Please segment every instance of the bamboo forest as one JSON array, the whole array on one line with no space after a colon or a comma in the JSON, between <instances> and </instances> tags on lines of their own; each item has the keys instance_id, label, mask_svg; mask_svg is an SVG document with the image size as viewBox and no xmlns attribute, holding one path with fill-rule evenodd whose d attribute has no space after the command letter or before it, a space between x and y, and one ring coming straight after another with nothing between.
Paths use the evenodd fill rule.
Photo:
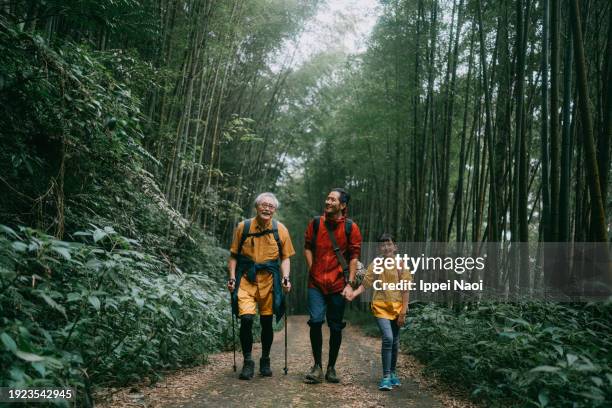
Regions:
<instances>
[{"instance_id":1,"label":"bamboo forest","mask_svg":"<svg viewBox=\"0 0 612 408\"><path fill-rule=\"evenodd\" d=\"M601 0L0 0L0 406L148 407L273 406L430 407L612 407L612 2ZM377 258L391 243L398 257L416 256L402 271L409 273L416 289L402 289L392 318L381 318L376 309L377 286L358 298ZM325 280L339 279L340 289L325 293L312 279L325 262L337 265ZM246 258L258 280L271 275L267 296L241 272ZM453 261L441 270L424 270L426 256ZM255 288L253 311L244 313L248 284ZM333 233L328 222L335 213L347 232ZM324 324L317 320L315 292L322 296ZM266 250L268 240L275 255L268 259L247 258ZM265 296L274 304L275 321L266 318ZM273 219L270 229L252 233L265 219ZM483 261L484 268L468 268L468 257ZM277 288L285 313L277 312ZM273 269L255 263L274 259Z\"/></svg>"}]
</instances>

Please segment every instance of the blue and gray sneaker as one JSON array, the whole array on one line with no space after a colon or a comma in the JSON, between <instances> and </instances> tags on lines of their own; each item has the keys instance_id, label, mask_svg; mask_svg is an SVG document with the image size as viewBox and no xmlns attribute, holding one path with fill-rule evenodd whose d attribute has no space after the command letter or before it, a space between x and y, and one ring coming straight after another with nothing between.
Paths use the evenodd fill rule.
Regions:
<instances>
[{"instance_id":1,"label":"blue and gray sneaker","mask_svg":"<svg viewBox=\"0 0 612 408\"><path fill-rule=\"evenodd\" d=\"M401 386L401 382L395 372L392 372L391 375L391 384L393 387L397 387Z\"/></svg>"},{"instance_id":2,"label":"blue and gray sneaker","mask_svg":"<svg viewBox=\"0 0 612 408\"><path fill-rule=\"evenodd\" d=\"M388 391L392 390L392 388L391 377L383 377L380 382L378 388L379 390L384 391Z\"/></svg>"}]
</instances>

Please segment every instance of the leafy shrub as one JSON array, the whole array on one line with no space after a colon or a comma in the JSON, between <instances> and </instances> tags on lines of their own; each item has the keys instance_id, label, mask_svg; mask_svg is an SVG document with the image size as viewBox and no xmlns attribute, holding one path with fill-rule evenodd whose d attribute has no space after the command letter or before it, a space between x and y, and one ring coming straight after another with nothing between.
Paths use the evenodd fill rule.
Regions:
<instances>
[{"instance_id":1,"label":"leafy shrub","mask_svg":"<svg viewBox=\"0 0 612 408\"><path fill-rule=\"evenodd\" d=\"M587 407L610 406L612 398L612 304L560 304L551 302L522 304L482 304L473 309L466 309L457 314L446 308L434 305L412 310L408 325L402 334L402 342L406 350L427 364L427 368L454 386L463 386L471 389L473 398L486 402L488 406Z\"/></svg>"},{"instance_id":2,"label":"leafy shrub","mask_svg":"<svg viewBox=\"0 0 612 408\"><path fill-rule=\"evenodd\" d=\"M145 92L158 86L159 75L151 66L124 50L95 51L82 44L60 39L50 43L35 33L21 31L18 26L0 17L0 138L4 146L0 151L0 219L13 226L26 225L53 232L56 237L89 227L90 222L97 225L113 225L120 235L138 238L147 250L183 270L215 272L210 266L219 256L214 239L192 226L166 200L153 173L161 171L159 163L144 147L144 128L151 123L140 113Z\"/></svg>"},{"instance_id":3,"label":"leafy shrub","mask_svg":"<svg viewBox=\"0 0 612 408\"><path fill-rule=\"evenodd\" d=\"M0 219L12 226L31 225L39 229L0 227L0 386L78 386L80 402L89 405L93 388L124 384L147 377L155 381L161 370L200 363L209 352L228 346L229 309L227 292L219 285L224 278L227 252L218 247L216 240L188 222L168 203L153 174L161 168L144 147L144 121L140 109L145 92L159 85L153 68L126 50L93 51L89 46L59 39L51 43L34 32L25 32L0 16L0 137L4 145L0 152ZM114 225L101 229L94 225Z\"/></svg>"},{"instance_id":4,"label":"leafy shrub","mask_svg":"<svg viewBox=\"0 0 612 408\"><path fill-rule=\"evenodd\" d=\"M73 234L81 241L61 241L36 230L21 227L19 233L5 226L0 226L0 341L0 386L76 386L85 393L78 396L87 403L94 386L129 383L147 376L154 379L159 370L196 364L203 361L207 354L228 344L229 309L227 292L212 279L201 273L187 273L174 268L165 261L144 251L137 242L119 235L110 227L91 229ZM211 267L221 271L226 254Z\"/></svg>"}]
</instances>

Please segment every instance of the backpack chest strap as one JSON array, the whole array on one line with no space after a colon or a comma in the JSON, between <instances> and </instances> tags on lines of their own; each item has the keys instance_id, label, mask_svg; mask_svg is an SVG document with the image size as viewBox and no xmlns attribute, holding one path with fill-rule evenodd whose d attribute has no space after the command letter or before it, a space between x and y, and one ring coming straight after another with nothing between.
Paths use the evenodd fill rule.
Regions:
<instances>
[{"instance_id":1,"label":"backpack chest strap","mask_svg":"<svg viewBox=\"0 0 612 408\"><path fill-rule=\"evenodd\" d=\"M250 229L252 221L251 219L244 220L244 225L242 231L241 238L238 250L238 254L241 254L243 246L247 238L251 237L255 238L270 234L273 234L275 240L278 248L279 256L278 258L282 260L282 245L278 229L278 223L276 220L272 220L272 229L267 229L262 231L251 233Z\"/></svg>"}]
</instances>

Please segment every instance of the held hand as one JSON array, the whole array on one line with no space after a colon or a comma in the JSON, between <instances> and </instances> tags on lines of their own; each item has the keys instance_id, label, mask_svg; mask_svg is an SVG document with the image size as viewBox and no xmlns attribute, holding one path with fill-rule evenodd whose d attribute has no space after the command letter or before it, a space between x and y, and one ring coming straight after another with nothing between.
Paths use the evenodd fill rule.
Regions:
<instances>
[{"instance_id":1,"label":"held hand","mask_svg":"<svg viewBox=\"0 0 612 408\"><path fill-rule=\"evenodd\" d=\"M233 292L235 289L236 283L235 279L229 279L227 282L227 287L230 293L234 293Z\"/></svg>"},{"instance_id":2,"label":"held hand","mask_svg":"<svg viewBox=\"0 0 612 408\"><path fill-rule=\"evenodd\" d=\"M289 279L287 278L283 278L282 283L283 289L285 293L289 293L291 289L291 283Z\"/></svg>"},{"instance_id":3,"label":"held hand","mask_svg":"<svg viewBox=\"0 0 612 408\"><path fill-rule=\"evenodd\" d=\"M397 323L399 327L403 327L405 324L406 315L401 313L400 314L398 317L398 321Z\"/></svg>"},{"instance_id":4,"label":"held hand","mask_svg":"<svg viewBox=\"0 0 612 408\"><path fill-rule=\"evenodd\" d=\"M349 301L352 301L353 297L353 290L350 285L346 285L342 292L342 296Z\"/></svg>"}]
</instances>

